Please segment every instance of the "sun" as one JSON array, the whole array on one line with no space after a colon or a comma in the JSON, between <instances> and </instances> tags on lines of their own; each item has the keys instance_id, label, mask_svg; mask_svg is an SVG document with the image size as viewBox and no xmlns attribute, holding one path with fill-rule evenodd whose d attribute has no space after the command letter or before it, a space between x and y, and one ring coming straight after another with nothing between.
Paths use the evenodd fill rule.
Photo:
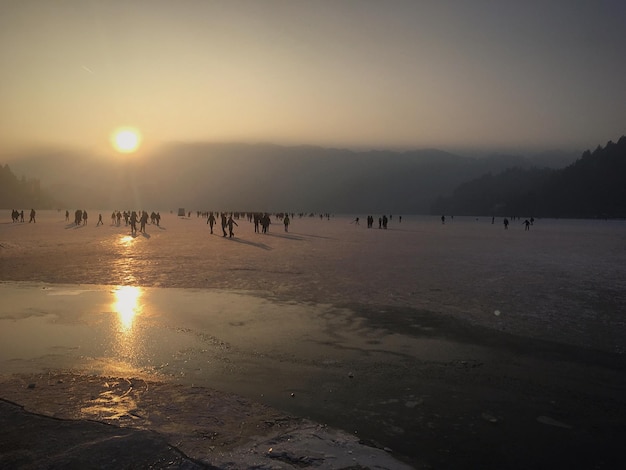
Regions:
<instances>
[{"instance_id":1,"label":"sun","mask_svg":"<svg viewBox=\"0 0 626 470\"><path fill-rule=\"evenodd\" d=\"M111 142L113 146L118 152L125 153L133 153L138 149L141 143L141 135L138 130L131 128L118 128L111 134Z\"/></svg>"}]
</instances>

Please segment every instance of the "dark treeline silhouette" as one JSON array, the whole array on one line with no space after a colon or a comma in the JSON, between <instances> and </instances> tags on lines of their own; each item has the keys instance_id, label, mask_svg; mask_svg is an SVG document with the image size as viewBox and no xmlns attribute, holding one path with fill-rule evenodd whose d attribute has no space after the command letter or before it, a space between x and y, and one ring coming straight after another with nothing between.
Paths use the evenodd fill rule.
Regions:
<instances>
[{"instance_id":1,"label":"dark treeline silhouette","mask_svg":"<svg viewBox=\"0 0 626 470\"><path fill-rule=\"evenodd\" d=\"M54 201L46 192L41 189L41 185L39 179L27 179L23 175L20 179L12 172L8 165L0 166L0 208L5 209L10 209L22 207L46 209L54 207Z\"/></svg>"},{"instance_id":2,"label":"dark treeline silhouette","mask_svg":"<svg viewBox=\"0 0 626 470\"><path fill-rule=\"evenodd\" d=\"M173 200L180 207L203 207L208 201L214 207L257 207L260 211L283 211L288 200L289 208L315 212L328 211L335 213L395 212L400 213L428 213L432 204L439 195L449 195L460 184L490 171L495 173L513 166L528 168L538 161L528 157L500 155L482 158L472 158L432 149L405 151L358 151L307 146L282 146L266 144L210 143L178 143L163 146L150 154L125 159L58 151L49 155L42 151L26 155L17 155L9 163L24 173L42 178L46 188L65 206L101 208L122 207L170 207ZM537 156L544 165L572 163L580 152L570 154L558 153Z\"/></svg>"},{"instance_id":3,"label":"dark treeline silhouette","mask_svg":"<svg viewBox=\"0 0 626 470\"><path fill-rule=\"evenodd\" d=\"M453 193L452 197L441 197L432 205L431 214L448 213L463 215L492 215L496 216L517 215L533 215L537 217L606 218L626 218L626 136L622 136L617 143L611 141L604 147L599 146L592 152L588 150L575 162L561 170L549 169L508 169L494 176L490 173L460 185Z\"/></svg>"}]
</instances>

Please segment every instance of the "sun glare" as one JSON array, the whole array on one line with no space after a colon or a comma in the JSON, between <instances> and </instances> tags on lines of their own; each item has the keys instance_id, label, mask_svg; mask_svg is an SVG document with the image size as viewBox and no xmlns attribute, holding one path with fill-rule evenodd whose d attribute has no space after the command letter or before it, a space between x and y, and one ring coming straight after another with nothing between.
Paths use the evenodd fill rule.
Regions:
<instances>
[{"instance_id":1,"label":"sun glare","mask_svg":"<svg viewBox=\"0 0 626 470\"><path fill-rule=\"evenodd\" d=\"M141 288L129 286L119 286L114 290L115 301L112 306L114 311L118 314L119 321L122 331L125 332L129 331L132 327L135 318L141 311L141 306L139 302L139 297L141 296L142 292Z\"/></svg>"},{"instance_id":2,"label":"sun glare","mask_svg":"<svg viewBox=\"0 0 626 470\"><path fill-rule=\"evenodd\" d=\"M128 128L123 128L115 130L112 134L111 141L113 146L118 152L125 153L131 153L137 150L141 142L141 135L136 129Z\"/></svg>"}]
</instances>

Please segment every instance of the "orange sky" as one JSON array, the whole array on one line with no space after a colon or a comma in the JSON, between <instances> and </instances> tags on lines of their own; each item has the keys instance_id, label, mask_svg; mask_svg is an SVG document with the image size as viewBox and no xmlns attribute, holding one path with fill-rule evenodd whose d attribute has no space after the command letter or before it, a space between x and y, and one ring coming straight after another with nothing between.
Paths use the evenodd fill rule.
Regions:
<instances>
[{"instance_id":1,"label":"orange sky","mask_svg":"<svg viewBox=\"0 0 626 470\"><path fill-rule=\"evenodd\" d=\"M590 148L626 133L626 66L622 47L626 42L626 5L622 2L600 0L579 7L568 1L421 1L165 1L45 0L23 1L0 0L0 139L5 150L38 145L57 145L99 149L109 146L111 130L122 125L141 129L145 146L174 141L238 141L366 147L396 147L458 149L514 149Z\"/></svg>"}]
</instances>

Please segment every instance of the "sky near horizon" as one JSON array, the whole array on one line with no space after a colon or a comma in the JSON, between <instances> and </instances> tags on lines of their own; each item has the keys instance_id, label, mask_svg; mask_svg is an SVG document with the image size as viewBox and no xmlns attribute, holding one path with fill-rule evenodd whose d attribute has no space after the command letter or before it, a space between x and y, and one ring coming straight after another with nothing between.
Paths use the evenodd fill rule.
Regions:
<instances>
[{"instance_id":1,"label":"sky near horizon","mask_svg":"<svg viewBox=\"0 0 626 470\"><path fill-rule=\"evenodd\" d=\"M467 150L510 151L595 148L626 133L626 27L626 2L619 0L488 1L258 0L247 1L151 0L0 0L0 142L5 152L44 146L87 148L96 151L107 148L111 131L126 125L141 130L146 149L170 142L221 141L264 142L366 148L438 148L451 151Z\"/></svg>"}]
</instances>

